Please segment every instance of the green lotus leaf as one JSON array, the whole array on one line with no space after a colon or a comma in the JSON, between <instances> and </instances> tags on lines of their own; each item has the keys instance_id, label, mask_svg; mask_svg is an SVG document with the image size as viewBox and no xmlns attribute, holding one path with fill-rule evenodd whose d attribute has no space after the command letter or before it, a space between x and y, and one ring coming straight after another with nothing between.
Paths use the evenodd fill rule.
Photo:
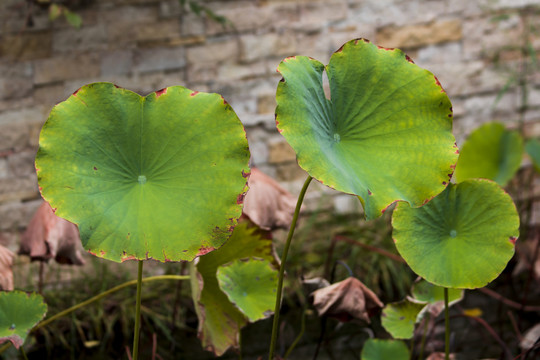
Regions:
<instances>
[{"instance_id":1,"label":"green lotus leaf","mask_svg":"<svg viewBox=\"0 0 540 360\"><path fill-rule=\"evenodd\" d=\"M425 303L433 304L439 302L444 301L444 288L433 284L423 279L413 284L411 291L412 296L414 300L418 302ZM449 288L448 291L449 305L458 302L463 299L464 293L463 289L459 289Z\"/></svg>"},{"instance_id":2,"label":"green lotus leaf","mask_svg":"<svg viewBox=\"0 0 540 360\"><path fill-rule=\"evenodd\" d=\"M275 304L277 280L277 272L273 265L267 260L251 258L233 261L218 268L217 273L218 282L221 290L228 296L229 300L239 308L248 318L252 322L265 318L272 314Z\"/></svg>"},{"instance_id":3,"label":"green lotus leaf","mask_svg":"<svg viewBox=\"0 0 540 360\"><path fill-rule=\"evenodd\" d=\"M383 310L381 319L383 327L396 339L408 339L412 338L416 322L421 311L425 306L425 304L421 304L410 301L407 299L399 302L387 304Z\"/></svg>"},{"instance_id":4,"label":"green lotus leaf","mask_svg":"<svg viewBox=\"0 0 540 360\"><path fill-rule=\"evenodd\" d=\"M497 277L504 269L514 252L515 242L519 234L519 217L515 206L510 196L493 181L481 179L474 179L455 184L449 184L445 191L422 207L413 209L404 203L399 203L394 211L392 220L394 241L399 252L414 272L434 284L445 287L462 288L481 288Z\"/></svg>"},{"instance_id":5,"label":"green lotus leaf","mask_svg":"<svg viewBox=\"0 0 540 360\"><path fill-rule=\"evenodd\" d=\"M36 164L39 183L43 197L56 209L56 214L78 225L84 248L97 256L116 261L152 258L161 261L188 261L221 246L230 235L242 210L242 199L246 189L249 155L248 145L243 127L233 110L220 95L195 92L180 86L170 87L142 97L135 93L108 83L95 83L83 87L66 100L54 107L42 130Z\"/></svg>"},{"instance_id":6,"label":"green lotus leaf","mask_svg":"<svg viewBox=\"0 0 540 360\"><path fill-rule=\"evenodd\" d=\"M361 360L408 360L410 356L409 351L406 345L403 341L392 340L374 339L368 339L365 343L361 355Z\"/></svg>"},{"instance_id":7,"label":"green lotus leaf","mask_svg":"<svg viewBox=\"0 0 540 360\"><path fill-rule=\"evenodd\" d=\"M192 295L199 320L199 334L203 347L219 356L223 354L229 347L238 347L238 335L241 328L251 320L245 314L254 314L253 310L262 306L252 302L261 301L259 296L249 296L243 301L233 304L225 292L232 293L226 286L222 288L218 280L218 272L221 273L221 283L225 282L222 267L229 268L224 270L225 275L231 273L231 264L236 264L238 260L254 261L248 259L257 258L259 265L249 264L248 267L264 265L269 268L271 264L274 270L274 275L277 279L279 264L274 255L272 240L268 238L256 227L248 227L248 223L243 222L236 227L230 239L219 249L199 258L199 263L192 265L191 274ZM269 270L265 270L266 284L270 276ZM237 270L237 265L233 265L232 271ZM275 284L268 291L274 292ZM267 292L260 287L257 291ZM267 301L265 295L263 301ZM245 284L241 286L250 286Z\"/></svg>"},{"instance_id":8,"label":"green lotus leaf","mask_svg":"<svg viewBox=\"0 0 540 360\"><path fill-rule=\"evenodd\" d=\"M308 57L298 56L285 59L277 68L283 77L277 88L276 124L278 129L295 151L299 165L317 180L334 189L359 196L368 219L379 217L389 205L398 200L408 201L412 206L419 206L442 191L452 175L458 152L452 132L452 112L450 100L432 73L417 66L399 49L384 49L362 39L348 42L332 55L328 66ZM322 76L325 69L328 75L331 99L327 99L324 92Z\"/></svg>"},{"instance_id":9,"label":"green lotus leaf","mask_svg":"<svg viewBox=\"0 0 540 360\"><path fill-rule=\"evenodd\" d=\"M18 290L8 292L0 291L0 344L10 340L17 349L22 346L30 330L39 322L43 319L47 311L47 305L45 304L41 295L34 293L28 294Z\"/></svg>"},{"instance_id":10,"label":"green lotus leaf","mask_svg":"<svg viewBox=\"0 0 540 360\"><path fill-rule=\"evenodd\" d=\"M508 131L503 124L497 123L487 123L472 132L461 148L460 155L456 168L455 175L456 181L459 182L473 178L483 178L493 180L504 187L520 167L523 151L523 139L517 131Z\"/></svg>"},{"instance_id":11,"label":"green lotus leaf","mask_svg":"<svg viewBox=\"0 0 540 360\"><path fill-rule=\"evenodd\" d=\"M525 149L527 153L533 161L534 167L537 172L540 172L540 142L536 139L531 139L527 141L525 145Z\"/></svg>"}]
</instances>

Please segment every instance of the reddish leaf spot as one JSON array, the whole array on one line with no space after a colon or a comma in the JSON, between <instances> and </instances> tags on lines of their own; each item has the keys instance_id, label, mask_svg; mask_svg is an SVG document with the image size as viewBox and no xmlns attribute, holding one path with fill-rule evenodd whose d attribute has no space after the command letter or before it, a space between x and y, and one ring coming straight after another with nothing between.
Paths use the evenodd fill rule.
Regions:
<instances>
[{"instance_id":1,"label":"reddish leaf spot","mask_svg":"<svg viewBox=\"0 0 540 360\"><path fill-rule=\"evenodd\" d=\"M286 58L282 61L286 62L290 60L296 59L296 56L291 56Z\"/></svg>"},{"instance_id":2,"label":"reddish leaf spot","mask_svg":"<svg viewBox=\"0 0 540 360\"><path fill-rule=\"evenodd\" d=\"M161 95L166 94L167 90L167 88L164 88L155 92L156 93L156 97L160 97Z\"/></svg>"},{"instance_id":3,"label":"reddish leaf spot","mask_svg":"<svg viewBox=\"0 0 540 360\"><path fill-rule=\"evenodd\" d=\"M98 170L97 167L94 166L93 168L94 170Z\"/></svg>"},{"instance_id":4,"label":"reddish leaf spot","mask_svg":"<svg viewBox=\"0 0 540 360\"><path fill-rule=\"evenodd\" d=\"M202 246L199 250L197 256L201 256L206 254L214 250L215 250L215 248L210 246Z\"/></svg>"},{"instance_id":5,"label":"reddish leaf spot","mask_svg":"<svg viewBox=\"0 0 540 360\"><path fill-rule=\"evenodd\" d=\"M510 237L509 240L514 246L517 240L517 238L515 237Z\"/></svg>"},{"instance_id":6,"label":"reddish leaf spot","mask_svg":"<svg viewBox=\"0 0 540 360\"><path fill-rule=\"evenodd\" d=\"M444 181L443 180L442 185L446 186L447 184L448 183Z\"/></svg>"},{"instance_id":7,"label":"reddish leaf spot","mask_svg":"<svg viewBox=\"0 0 540 360\"><path fill-rule=\"evenodd\" d=\"M245 194L239 194L237 198L237 204L243 204L244 200Z\"/></svg>"},{"instance_id":8,"label":"reddish leaf spot","mask_svg":"<svg viewBox=\"0 0 540 360\"><path fill-rule=\"evenodd\" d=\"M394 201L381 210L381 213L384 214L386 210L396 202L398 202L396 201L398 200Z\"/></svg>"},{"instance_id":9,"label":"reddish leaf spot","mask_svg":"<svg viewBox=\"0 0 540 360\"><path fill-rule=\"evenodd\" d=\"M396 49L392 48L389 48L381 46L377 46L378 48L379 49L388 51L392 51Z\"/></svg>"},{"instance_id":10,"label":"reddish leaf spot","mask_svg":"<svg viewBox=\"0 0 540 360\"><path fill-rule=\"evenodd\" d=\"M441 88L441 92L444 93L445 93L445 91L438 79L434 74L434 78L436 82L436 85L440 87Z\"/></svg>"},{"instance_id":11,"label":"reddish leaf spot","mask_svg":"<svg viewBox=\"0 0 540 360\"><path fill-rule=\"evenodd\" d=\"M242 176L245 178L249 178L249 177L251 174L251 172L247 172L247 174L243 169L242 171Z\"/></svg>"},{"instance_id":12,"label":"reddish leaf spot","mask_svg":"<svg viewBox=\"0 0 540 360\"><path fill-rule=\"evenodd\" d=\"M372 195L372 192L368 189L367 188L368 196Z\"/></svg>"},{"instance_id":13,"label":"reddish leaf spot","mask_svg":"<svg viewBox=\"0 0 540 360\"><path fill-rule=\"evenodd\" d=\"M406 60L411 63L414 64L414 61L407 55L405 55Z\"/></svg>"},{"instance_id":14,"label":"reddish leaf spot","mask_svg":"<svg viewBox=\"0 0 540 360\"><path fill-rule=\"evenodd\" d=\"M192 95L192 97L197 95L199 92L197 91L193 91L190 95L191 97Z\"/></svg>"},{"instance_id":15,"label":"reddish leaf spot","mask_svg":"<svg viewBox=\"0 0 540 360\"><path fill-rule=\"evenodd\" d=\"M78 91L79 93L80 88L76 90L75 90L72 95L75 96L77 96Z\"/></svg>"},{"instance_id":16,"label":"reddish leaf spot","mask_svg":"<svg viewBox=\"0 0 540 360\"><path fill-rule=\"evenodd\" d=\"M116 84L114 84L112 85L116 88L120 88L121 87Z\"/></svg>"},{"instance_id":17,"label":"reddish leaf spot","mask_svg":"<svg viewBox=\"0 0 540 360\"><path fill-rule=\"evenodd\" d=\"M53 213L56 213L57 209L58 208L52 208Z\"/></svg>"},{"instance_id":18,"label":"reddish leaf spot","mask_svg":"<svg viewBox=\"0 0 540 360\"><path fill-rule=\"evenodd\" d=\"M97 257L98 255L95 253L91 251L93 250L89 249L86 251L92 255Z\"/></svg>"}]
</instances>

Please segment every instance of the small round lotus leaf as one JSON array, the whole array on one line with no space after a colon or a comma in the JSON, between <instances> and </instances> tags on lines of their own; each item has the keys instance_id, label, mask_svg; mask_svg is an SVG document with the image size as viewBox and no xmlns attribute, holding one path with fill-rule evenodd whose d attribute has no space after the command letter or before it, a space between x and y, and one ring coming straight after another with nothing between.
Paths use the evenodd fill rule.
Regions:
<instances>
[{"instance_id":1,"label":"small round lotus leaf","mask_svg":"<svg viewBox=\"0 0 540 360\"><path fill-rule=\"evenodd\" d=\"M270 262L262 259L251 258L247 259L237 260L218 268L217 275L219 285L221 290L228 296L229 300L253 322L267 317L273 314L273 309L275 305L277 278L277 271Z\"/></svg>"},{"instance_id":2,"label":"small round lotus leaf","mask_svg":"<svg viewBox=\"0 0 540 360\"><path fill-rule=\"evenodd\" d=\"M21 291L13 291L9 292L0 292L0 344L10 340L17 349L22 346L30 330L39 322L43 319L47 311L47 305L45 304L41 295L34 293L28 294Z\"/></svg>"},{"instance_id":3,"label":"small round lotus leaf","mask_svg":"<svg viewBox=\"0 0 540 360\"><path fill-rule=\"evenodd\" d=\"M403 301L388 304L383 310L381 319L383 327L396 339L409 339L413 336L414 328L419 314L425 305L412 302L408 300L403 300Z\"/></svg>"},{"instance_id":4,"label":"small round lotus leaf","mask_svg":"<svg viewBox=\"0 0 540 360\"><path fill-rule=\"evenodd\" d=\"M433 304L437 302L444 301L444 288L430 283L422 278L421 280L413 284L411 291L411 295L415 301L423 303L428 303ZM463 289L456 289L452 288L448 289L448 293L449 303L452 304L459 301L463 299L464 293Z\"/></svg>"},{"instance_id":5,"label":"small round lotus leaf","mask_svg":"<svg viewBox=\"0 0 540 360\"><path fill-rule=\"evenodd\" d=\"M408 360L410 356L409 351L406 345L403 341L394 340L372 339L368 339L364 344L361 355L361 360Z\"/></svg>"},{"instance_id":6,"label":"small round lotus leaf","mask_svg":"<svg viewBox=\"0 0 540 360\"><path fill-rule=\"evenodd\" d=\"M249 155L245 131L236 114L220 95L195 92L180 86L170 87L142 97L135 93L108 83L95 83L83 87L66 100L54 107L41 133L36 165L42 195L51 205L58 215L78 225L83 246L94 255L115 261L152 258L161 261L187 261L220 247L228 239L242 211L242 199L246 189Z\"/></svg>"},{"instance_id":7,"label":"small round lotus leaf","mask_svg":"<svg viewBox=\"0 0 540 360\"><path fill-rule=\"evenodd\" d=\"M455 179L458 182L473 178L483 178L493 180L504 187L520 167L523 151L523 139L517 131L508 131L503 124L497 123L487 123L472 132L461 148L458 162L455 173Z\"/></svg>"},{"instance_id":8,"label":"small round lotus leaf","mask_svg":"<svg viewBox=\"0 0 540 360\"><path fill-rule=\"evenodd\" d=\"M357 195L363 204L366 217L370 219L380 216L389 205L398 200L404 200L416 207L443 191L451 175L459 153L452 132L452 113L451 104L446 94L433 74L417 66L400 49L384 49L362 39L348 42L332 55L328 66L305 56L290 57L281 62L278 69L283 78L278 87L276 97L277 104L276 117L277 128L295 151L299 165L317 180L330 187L340 191ZM326 97L323 87L322 74L326 69L330 87L330 100Z\"/></svg>"},{"instance_id":9,"label":"small round lotus leaf","mask_svg":"<svg viewBox=\"0 0 540 360\"><path fill-rule=\"evenodd\" d=\"M434 284L445 287L462 288L476 288L483 287L498 276L504 269L514 252L515 242L519 234L519 217L515 206L510 196L493 181L481 179L467 180L457 184L449 184L445 191L422 207L412 208L401 202L394 211L392 220L394 241L399 252L414 272Z\"/></svg>"}]
</instances>

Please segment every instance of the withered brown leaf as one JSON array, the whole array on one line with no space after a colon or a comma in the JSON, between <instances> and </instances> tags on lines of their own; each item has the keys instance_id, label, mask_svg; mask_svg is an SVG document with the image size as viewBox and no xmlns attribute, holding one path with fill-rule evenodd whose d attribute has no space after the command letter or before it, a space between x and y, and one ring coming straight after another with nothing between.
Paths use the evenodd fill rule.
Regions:
<instances>
[{"instance_id":1,"label":"withered brown leaf","mask_svg":"<svg viewBox=\"0 0 540 360\"><path fill-rule=\"evenodd\" d=\"M15 254L7 248L1 245L0 246L0 290L11 291L14 289L13 278L13 270L12 272L13 261Z\"/></svg>"},{"instance_id":2,"label":"withered brown leaf","mask_svg":"<svg viewBox=\"0 0 540 360\"><path fill-rule=\"evenodd\" d=\"M38 209L35 214L22 237L19 252L20 254L29 255L32 260L47 261L53 257L59 263L65 264L82 265L85 263L79 250L80 242L78 228L72 223L55 215L49 204L45 201Z\"/></svg>"},{"instance_id":3,"label":"withered brown leaf","mask_svg":"<svg viewBox=\"0 0 540 360\"><path fill-rule=\"evenodd\" d=\"M320 289L315 291L311 295L313 300L313 304L320 316L330 316L344 322L354 319L359 319L370 323L370 315L372 315L384 306L375 293L373 292L359 280L353 277L350 277L342 281Z\"/></svg>"},{"instance_id":4,"label":"withered brown leaf","mask_svg":"<svg viewBox=\"0 0 540 360\"><path fill-rule=\"evenodd\" d=\"M248 181L249 189L244 199L244 214L263 230L271 230L275 228L287 228L291 223L296 203L296 199L272 178L256 168L252 168L250 177Z\"/></svg>"}]
</instances>

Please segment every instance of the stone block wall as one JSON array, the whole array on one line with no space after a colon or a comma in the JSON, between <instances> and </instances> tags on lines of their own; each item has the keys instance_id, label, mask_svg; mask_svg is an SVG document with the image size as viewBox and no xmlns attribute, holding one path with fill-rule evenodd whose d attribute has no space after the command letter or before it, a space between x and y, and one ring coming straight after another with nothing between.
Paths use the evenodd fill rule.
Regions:
<instances>
[{"instance_id":1,"label":"stone block wall","mask_svg":"<svg viewBox=\"0 0 540 360\"><path fill-rule=\"evenodd\" d=\"M0 5L0 230L5 242L12 247L20 231L24 229L40 201L33 161L37 148L39 131L51 108L84 84L97 81L109 81L144 95L167 86L183 85L194 90L220 93L231 104L246 127L254 164L283 183L296 195L306 175L297 165L293 151L274 128L275 88L280 78L275 69L283 58L293 55L307 55L327 63L332 53L348 40L361 37L369 39L381 46L402 48L420 65L436 74L454 103L455 131L459 143L471 130L484 122L498 120L513 126L524 120L532 135L540 135L540 73L533 70L531 56L537 59L540 49L540 7L537 0L220 0L200 2L218 14L224 16L235 26L226 28L208 18L198 16L181 8L177 0L80 0L73 10L82 17L83 26L76 30L63 20L49 21L47 12L35 5L32 12L33 27L27 26L28 14L25 0L1 0ZM352 211L360 207L356 198L336 193L321 186L315 186L307 198L309 207L334 207L338 211ZM333 196L328 200L321 201L320 193ZM522 97L524 87L529 97L525 104ZM526 54L520 49L526 44L531 49Z\"/></svg>"}]
</instances>

